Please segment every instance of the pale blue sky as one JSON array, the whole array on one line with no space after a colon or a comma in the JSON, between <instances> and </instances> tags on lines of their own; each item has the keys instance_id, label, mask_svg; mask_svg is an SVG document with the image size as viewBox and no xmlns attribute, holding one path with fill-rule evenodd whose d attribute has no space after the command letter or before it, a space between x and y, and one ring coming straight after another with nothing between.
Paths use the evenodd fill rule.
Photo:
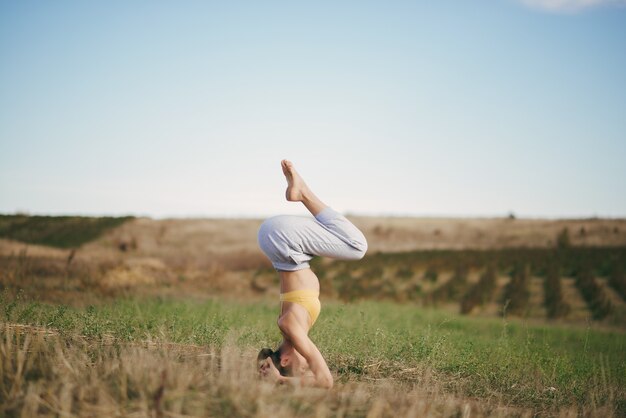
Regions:
<instances>
[{"instance_id":1,"label":"pale blue sky","mask_svg":"<svg viewBox=\"0 0 626 418\"><path fill-rule=\"evenodd\" d=\"M441 216L500 216L512 211L520 217L626 216L626 9L621 1L584 0L414 1L245 2L134 2L0 1L0 211L51 214L128 214L156 216L264 216L280 212L303 213L299 206L283 202L284 181L278 164L281 158L291 158L317 193L337 210L360 214L403 214Z\"/></svg>"}]
</instances>

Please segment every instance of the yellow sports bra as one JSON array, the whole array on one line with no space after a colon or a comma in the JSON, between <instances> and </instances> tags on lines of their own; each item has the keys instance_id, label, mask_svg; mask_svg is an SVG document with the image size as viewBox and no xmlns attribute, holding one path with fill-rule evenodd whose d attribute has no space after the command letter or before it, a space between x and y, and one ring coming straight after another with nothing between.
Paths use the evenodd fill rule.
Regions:
<instances>
[{"instance_id":1,"label":"yellow sports bra","mask_svg":"<svg viewBox=\"0 0 626 418\"><path fill-rule=\"evenodd\" d=\"M309 289L301 289L280 294L280 302L289 302L298 304L305 308L309 314L310 318L310 326L313 326L321 311L321 304L319 300L319 293L317 290Z\"/></svg>"}]
</instances>

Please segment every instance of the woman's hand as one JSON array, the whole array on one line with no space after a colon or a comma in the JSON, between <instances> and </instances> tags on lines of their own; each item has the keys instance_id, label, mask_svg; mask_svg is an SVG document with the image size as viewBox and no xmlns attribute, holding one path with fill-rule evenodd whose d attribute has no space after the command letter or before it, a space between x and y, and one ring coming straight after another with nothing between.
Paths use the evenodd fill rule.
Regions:
<instances>
[{"instance_id":1,"label":"woman's hand","mask_svg":"<svg viewBox=\"0 0 626 418\"><path fill-rule=\"evenodd\" d=\"M268 356L264 361L260 362L259 370L259 374L261 378L266 379L273 382L280 383L281 381L281 377L280 373L271 360Z\"/></svg>"}]
</instances>

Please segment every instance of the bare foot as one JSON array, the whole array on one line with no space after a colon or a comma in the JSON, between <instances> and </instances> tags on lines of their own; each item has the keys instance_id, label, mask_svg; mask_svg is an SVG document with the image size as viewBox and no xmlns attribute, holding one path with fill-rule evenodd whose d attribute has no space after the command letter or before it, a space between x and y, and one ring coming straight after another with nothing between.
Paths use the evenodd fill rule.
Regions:
<instances>
[{"instance_id":1,"label":"bare foot","mask_svg":"<svg viewBox=\"0 0 626 418\"><path fill-rule=\"evenodd\" d=\"M309 190L306 184L297 172L291 162L287 160L282 160L281 165L282 169L288 183L288 186L286 190L286 199L289 201L303 201L305 195Z\"/></svg>"}]
</instances>

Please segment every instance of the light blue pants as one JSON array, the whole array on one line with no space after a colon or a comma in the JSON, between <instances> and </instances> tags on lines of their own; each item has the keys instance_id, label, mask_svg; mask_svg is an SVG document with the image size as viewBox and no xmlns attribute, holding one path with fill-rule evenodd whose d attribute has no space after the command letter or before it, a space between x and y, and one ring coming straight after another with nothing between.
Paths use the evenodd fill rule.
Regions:
<instances>
[{"instance_id":1,"label":"light blue pants","mask_svg":"<svg viewBox=\"0 0 626 418\"><path fill-rule=\"evenodd\" d=\"M258 242L261 249L271 261L276 270L292 271L309 268L309 261L315 256L323 256L338 259L357 260L363 257L367 249L367 242L363 233L346 218L331 208L327 207L314 217L287 215L280 215L269 218L262 223L258 232Z\"/></svg>"}]
</instances>

